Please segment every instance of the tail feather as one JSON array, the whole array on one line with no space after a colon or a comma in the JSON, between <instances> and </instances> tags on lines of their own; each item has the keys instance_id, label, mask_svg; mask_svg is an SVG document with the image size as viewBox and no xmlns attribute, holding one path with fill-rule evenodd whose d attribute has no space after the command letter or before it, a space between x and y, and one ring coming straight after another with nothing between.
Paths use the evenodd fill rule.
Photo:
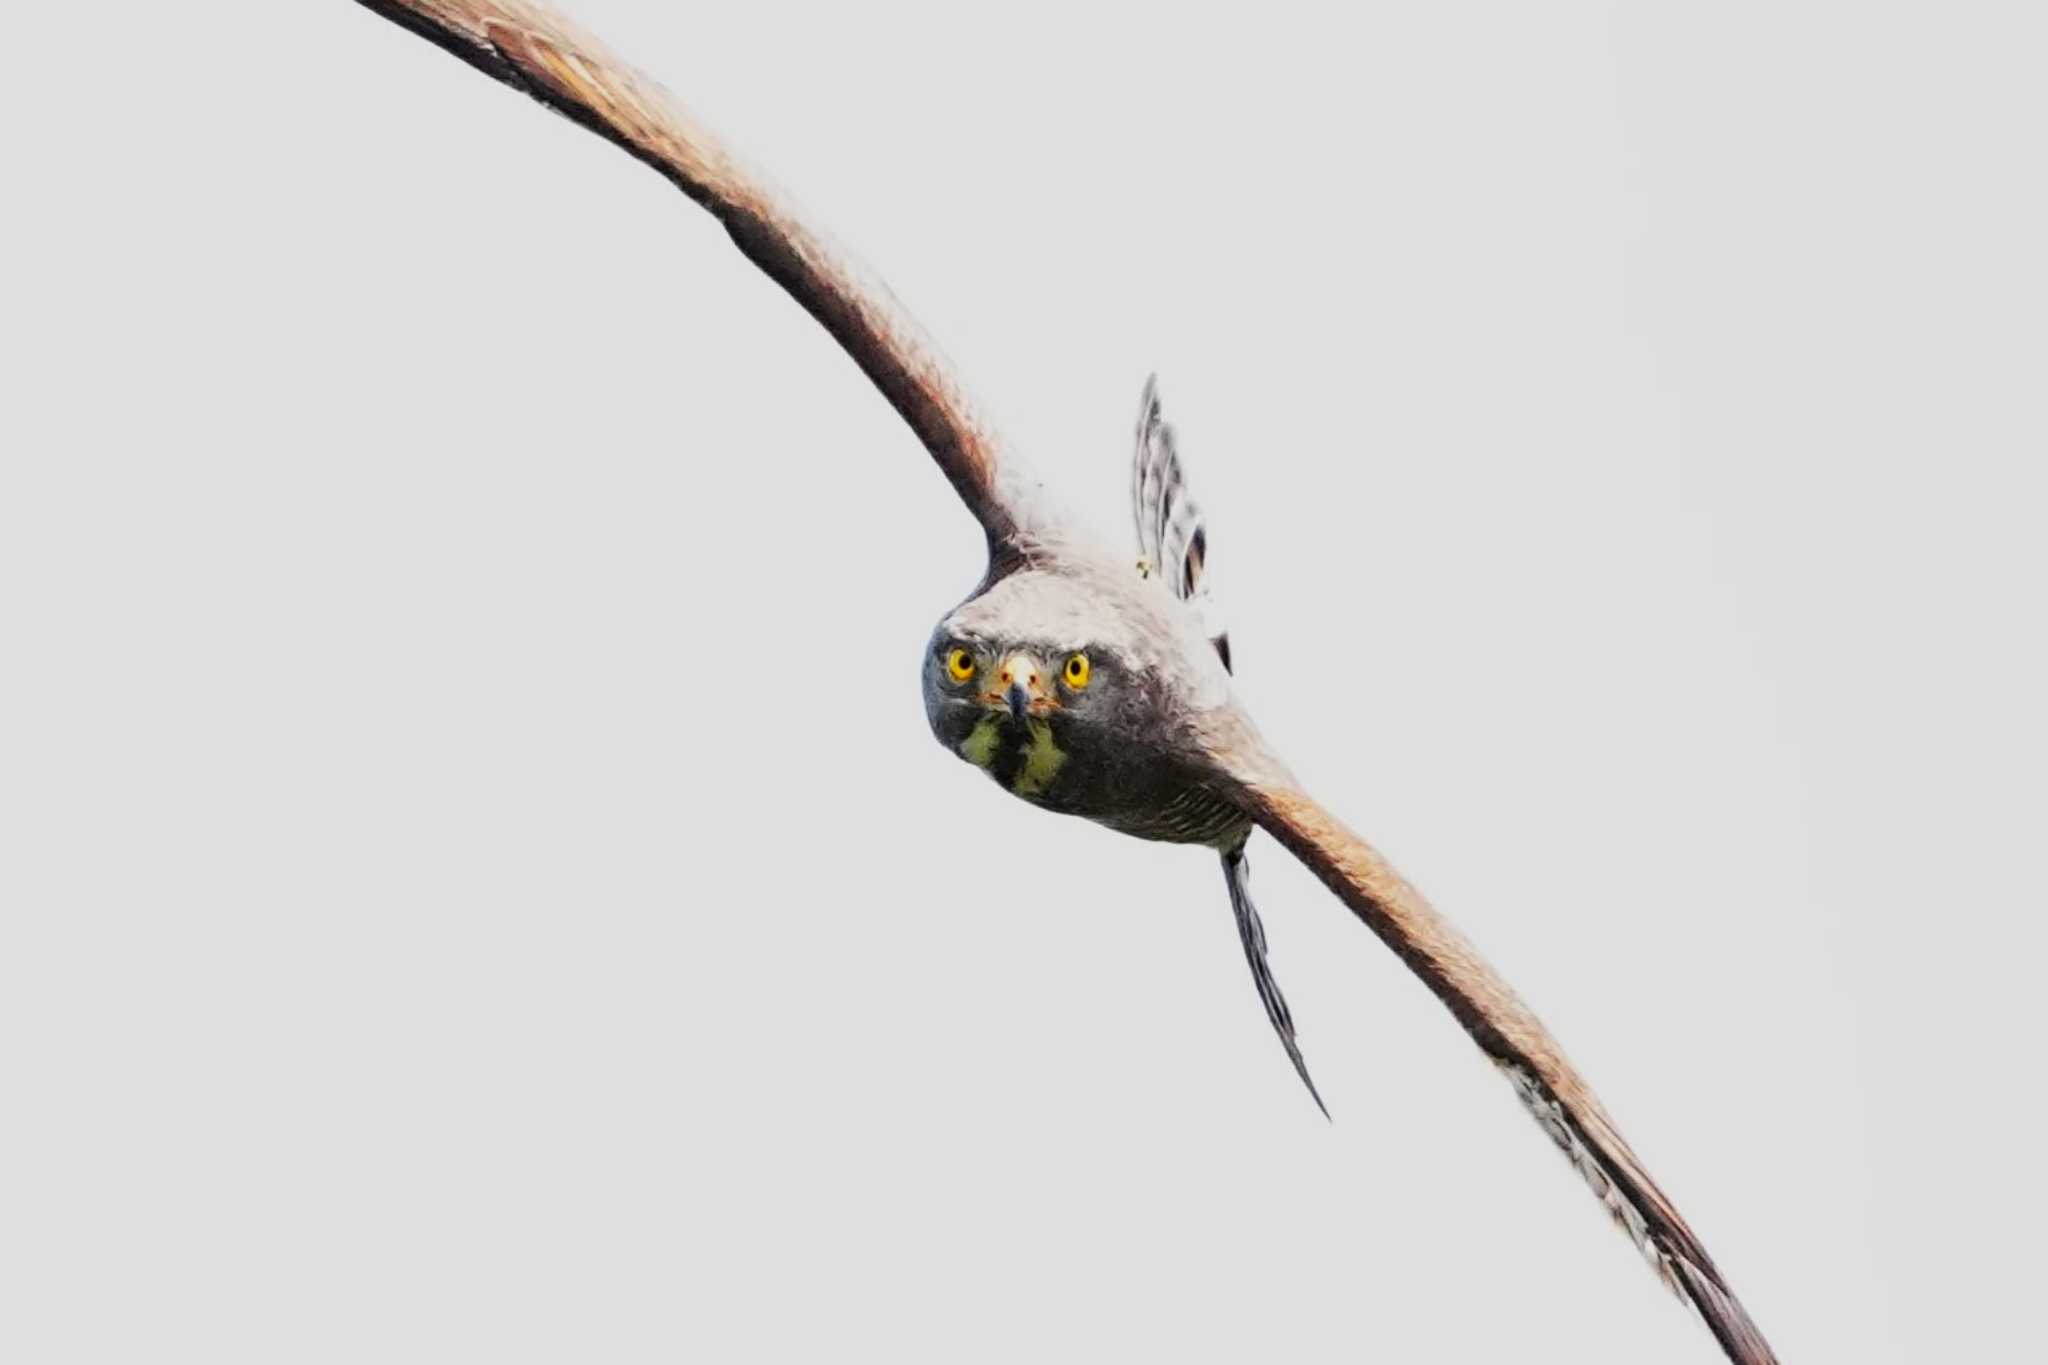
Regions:
<instances>
[{"instance_id":1,"label":"tail feather","mask_svg":"<svg viewBox=\"0 0 2048 1365\"><path fill-rule=\"evenodd\" d=\"M1249 895L1248 866L1242 846L1220 855L1243 949L1261 1000L1273 1028L1296 1071L1326 1119L1331 1117L1308 1071L1298 1044L1290 1011L1271 972L1263 926Z\"/></svg>"}]
</instances>

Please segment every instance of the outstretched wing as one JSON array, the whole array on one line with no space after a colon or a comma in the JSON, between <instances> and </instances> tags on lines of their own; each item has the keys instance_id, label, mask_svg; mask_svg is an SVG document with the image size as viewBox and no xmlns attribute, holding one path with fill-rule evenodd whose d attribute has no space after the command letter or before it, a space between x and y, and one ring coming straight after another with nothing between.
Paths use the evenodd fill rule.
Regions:
<instances>
[{"instance_id":1,"label":"outstretched wing","mask_svg":"<svg viewBox=\"0 0 2048 1365\"><path fill-rule=\"evenodd\" d=\"M1573 1163L1602 1203L1668 1284L1697 1310L1736 1365L1775 1365L1776 1357L1676 1208L1649 1175L1549 1032L1464 937L1428 904L1374 849L1306 794L1266 755L1243 717L1227 712L1211 725L1206 747L1248 813L1305 864L1423 980L1512 1084L1527 1108Z\"/></svg>"},{"instance_id":2,"label":"outstretched wing","mask_svg":"<svg viewBox=\"0 0 2048 1365\"><path fill-rule=\"evenodd\" d=\"M942 357L886 289L832 247L660 86L618 60L607 49L541 4L525 0L358 0L371 9L603 136L659 171L721 222L742 252L824 325L915 432L989 536L992 557L1003 558L1026 533L1024 480L992 431L975 413Z\"/></svg>"},{"instance_id":3,"label":"outstretched wing","mask_svg":"<svg viewBox=\"0 0 2048 1365\"><path fill-rule=\"evenodd\" d=\"M1148 377L1142 395L1132 463L1132 500L1140 555L1147 572L1159 577L1176 597L1189 603L1198 613L1227 670L1232 666L1229 640L1211 589L1207 563L1207 533L1205 519L1189 488L1172 426L1163 417L1156 376Z\"/></svg>"}]
</instances>

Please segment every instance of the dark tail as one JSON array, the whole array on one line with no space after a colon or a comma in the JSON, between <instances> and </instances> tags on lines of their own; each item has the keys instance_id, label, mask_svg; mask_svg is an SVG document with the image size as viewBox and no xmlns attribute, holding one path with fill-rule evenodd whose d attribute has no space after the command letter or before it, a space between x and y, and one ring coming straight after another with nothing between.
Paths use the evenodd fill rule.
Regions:
<instances>
[{"instance_id":1,"label":"dark tail","mask_svg":"<svg viewBox=\"0 0 2048 1365\"><path fill-rule=\"evenodd\" d=\"M1330 1115L1314 1084L1298 1046L1291 1014L1270 969L1263 926L1252 902L1248 882L1248 866L1242 845L1222 853L1222 865L1245 956L1265 1011L1292 1064L1326 1119Z\"/></svg>"}]
</instances>

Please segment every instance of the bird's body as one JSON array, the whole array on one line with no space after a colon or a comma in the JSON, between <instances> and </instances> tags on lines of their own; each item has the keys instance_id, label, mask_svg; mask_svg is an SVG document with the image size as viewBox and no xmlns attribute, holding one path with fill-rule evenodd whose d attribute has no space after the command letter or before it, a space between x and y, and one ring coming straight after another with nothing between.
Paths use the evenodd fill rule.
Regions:
<instances>
[{"instance_id":1,"label":"bird's body","mask_svg":"<svg viewBox=\"0 0 2048 1365\"><path fill-rule=\"evenodd\" d=\"M1141 839L1209 846L1225 853L1241 850L1254 824L1253 816L1217 782L1201 723L1231 706L1230 650L1210 593L1205 519L1190 490L1171 427L1164 420L1156 383L1149 380L1142 395L1131 460L1135 553L1121 554L1062 524L1048 525L1021 543L1016 561L998 560L973 597L945 617L933 635L924 672L926 709L937 739L1014 794L1052 812L1080 816ZM999 699L985 687L947 677L946 652L958 642L995 666L1018 651L1034 661L1087 657L1096 670L1082 689L1050 681L1044 703L1022 717L1007 717L1000 706L962 704Z\"/></svg>"},{"instance_id":2,"label":"bird's body","mask_svg":"<svg viewBox=\"0 0 2048 1365\"><path fill-rule=\"evenodd\" d=\"M924 653L921 676L932 733L951 751L1020 799L1142 838L1208 846L1220 855L1240 941L1270 1022L1306 1082L1290 1015L1268 968L1266 935L1250 902L1245 844L1262 828L1320 878L1446 1006L1669 1284L1697 1310L1736 1365L1775 1365L1776 1357L1671 1201L1658 1188L1554 1038L1468 942L1372 848L1305 792L1260 737L1231 690L1231 646L1218 621L1207 573L1208 535L1153 388L1144 393L1132 460L1135 555L1092 544L1047 506L1023 464L975 412L948 366L886 291L845 258L657 85L534 0L359 0L365 5L611 140L658 170L723 223L736 245L826 328L902 416L987 533L989 563L977 591L941 619Z\"/></svg>"},{"instance_id":3,"label":"bird's body","mask_svg":"<svg viewBox=\"0 0 2048 1365\"><path fill-rule=\"evenodd\" d=\"M1242 840L1252 820L1217 788L1211 770L1200 758L1194 720L1229 702L1229 679L1211 645L1156 580L1140 576L1130 556L1118 562L1091 548L1039 549L1040 562L1005 575L949 614L934 633L923 670L927 713L936 739L1016 796L1056 813L1080 816L1139 838L1224 847ZM1075 690L1048 668L1042 701L1017 718L986 685L1007 659L1021 653L1042 665L1085 655L1092 671L1085 687ZM946 653L958 643L976 655L976 676L956 684L946 676Z\"/></svg>"}]
</instances>

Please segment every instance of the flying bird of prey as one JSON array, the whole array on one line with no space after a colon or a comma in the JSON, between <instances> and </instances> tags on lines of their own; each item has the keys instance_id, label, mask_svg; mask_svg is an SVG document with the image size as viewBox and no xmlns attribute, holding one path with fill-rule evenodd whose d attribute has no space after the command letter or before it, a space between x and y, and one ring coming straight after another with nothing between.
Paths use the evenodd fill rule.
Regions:
<instances>
[{"instance_id":1,"label":"flying bird of prey","mask_svg":"<svg viewBox=\"0 0 2048 1365\"><path fill-rule=\"evenodd\" d=\"M975 413L936 350L884 289L838 252L669 95L550 10L526 0L363 0L359 2L603 136L660 172L722 223L741 251L822 324L907 422L987 533L988 565L972 595L940 620L923 655L923 693L936 739L1016 796L1051 811L1080 816L1140 838L1203 846L1219 856L1246 958L1272 1026L1313 1096L1288 1010L1268 968L1264 932L1249 895L1245 847L1254 829L1263 829L1305 864L1423 980L1490 1059L1661 1277L1699 1313L1733 1362L1768 1365L1776 1358L1699 1241L1644 1168L1548 1031L1480 956L1377 852L1301 789L1232 696L1229 642L1211 608L1206 533L1153 385L1146 386L1136 427L1132 472L1137 554L1096 545L1045 498L1016 456Z\"/></svg>"}]
</instances>

